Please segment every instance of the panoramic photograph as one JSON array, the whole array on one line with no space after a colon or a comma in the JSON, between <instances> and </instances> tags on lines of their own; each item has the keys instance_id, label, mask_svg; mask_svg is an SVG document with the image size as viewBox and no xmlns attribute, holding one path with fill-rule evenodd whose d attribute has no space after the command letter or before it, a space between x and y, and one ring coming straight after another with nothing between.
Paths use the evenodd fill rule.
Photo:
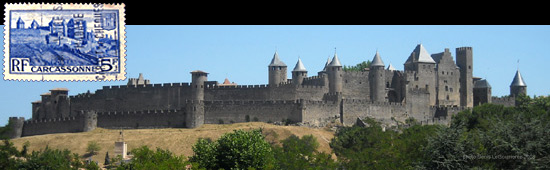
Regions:
<instances>
[{"instance_id":1,"label":"panoramic photograph","mask_svg":"<svg viewBox=\"0 0 550 170\"><path fill-rule=\"evenodd\" d=\"M18 69L12 65L28 63L24 68L34 69L33 63L48 68L97 64L101 65L105 58L125 57L126 80L112 81L91 80L87 81L26 81L0 80L0 158L0 169L290 169L550 169L550 81L543 70L550 61L546 51L550 43L550 26L402 25L125 25L125 42L119 40L113 18L107 14L102 21L106 30L105 37L95 37L92 28L75 35L75 24L86 25L87 20L62 19L48 15L75 16L50 11L38 25L37 18L15 15L9 20L10 40L3 40L5 68Z\"/></svg>"}]
</instances>

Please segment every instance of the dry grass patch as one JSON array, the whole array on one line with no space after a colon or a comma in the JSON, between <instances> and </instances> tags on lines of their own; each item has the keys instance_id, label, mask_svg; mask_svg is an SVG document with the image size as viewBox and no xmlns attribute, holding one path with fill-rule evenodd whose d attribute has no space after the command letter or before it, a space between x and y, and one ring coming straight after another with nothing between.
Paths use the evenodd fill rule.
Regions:
<instances>
[{"instance_id":1,"label":"dry grass patch","mask_svg":"<svg viewBox=\"0 0 550 170\"><path fill-rule=\"evenodd\" d=\"M267 141L271 143L278 144L282 140L293 134L299 137L310 134L316 137L320 145L319 151L331 153L329 145L330 140L334 137L334 132L328 131L323 129L294 126L281 126L259 122L249 122L247 123L223 124L224 125L212 124L206 124L198 128L192 129L140 129L124 130L124 136L125 140L128 145L128 151L141 146L145 145L151 148L160 148L169 150L177 155L192 156L192 147L199 138L210 138L214 141L224 134L239 129L255 129L262 128ZM93 141L97 142L101 147L99 154L93 156L93 160L103 163L106 152L110 152L110 157L113 157L114 149L114 142L119 138L119 130L103 129L99 128L89 132L77 133L66 133L30 136L12 140L17 148L21 149L26 140L30 142L29 150L31 151L44 149L47 146L54 149L68 149L83 156L86 152L88 142Z\"/></svg>"}]
</instances>

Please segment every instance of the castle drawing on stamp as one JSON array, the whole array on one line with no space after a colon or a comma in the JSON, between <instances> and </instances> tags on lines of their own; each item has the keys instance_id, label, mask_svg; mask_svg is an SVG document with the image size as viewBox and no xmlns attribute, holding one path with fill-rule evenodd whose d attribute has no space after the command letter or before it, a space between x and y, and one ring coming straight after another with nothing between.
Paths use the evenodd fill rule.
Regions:
<instances>
[{"instance_id":1,"label":"castle drawing on stamp","mask_svg":"<svg viewBox=\"0 0 550 170\"><path fill-rule=\"evenodd\" d=\"M125 80L125 54L125 21L124 4L6 4L4 30L4 80L39 81L98 81Z\"/></svg>"}]
</instances>

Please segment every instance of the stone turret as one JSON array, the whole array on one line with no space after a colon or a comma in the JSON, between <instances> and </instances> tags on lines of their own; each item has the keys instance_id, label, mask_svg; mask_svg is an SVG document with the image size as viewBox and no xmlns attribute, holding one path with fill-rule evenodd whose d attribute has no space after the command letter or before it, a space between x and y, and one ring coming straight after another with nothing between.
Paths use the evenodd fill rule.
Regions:
<instances>
[{"instance_id":1,"label":"stone turret","mask_svg":"<svg viewBox=\"0 0 550 170\"><path fill-rule=\"evenodd\" d=\"M25 119L23 118L25 117L9 117L9 128L10 128L8 133L8 137L11 139L19 138L22 137L22 132L24 124Z\"/></svg>"},{"instance_id":2,"label":"stone turret","mask_svg":"<svg viewBox=\"0 0 550 170\"><path fill-rule=\"evenodd\" d=\"M97 128L97 113L93 110L89 110L87 111L83 111L83 112L81 116L83 116L83 126L82 131L85 132L91 131Z\"/></svg>"},{"instance_id":3,"label":"stone turret","mask_svg":"<svg viewBox=\"0 0 550 170\"><path fill-rule=\"evenodd\" d=\"M343 84L342 83L342 72L343 74L342 66L338 58L338 55L335 53L333 58L327 68L327 71L329 83L329 93L341 93Z\"/></svg>"},{"instance_id":4,"label":"stone turret","mask_svg":"<svg viewBox=\"0 0 550 170\"><path fill-rule=\"evenodd\" d=\"M278 85L287 81L287 65L283 62L281 61L277 52L276 51L271 62L268 66L269 78L269 86L271 87L275 87Z\"/></svg>"},{"instance_id":5,"label":"stone turret","mask_svg":"<svg viewBox=\"0 0 550 170\"><path fill-rule=\"evenodd\" d=\"M518 69L512 82L510 86L510 95L515 97L521 95L526 95L527 93L527 86L523 79L519 70L520 69Z\"/></svg>"},{"instance_id":6,"label":"stone turret","mask_svg":"<svg viewBox=\"0 0 550 170\"><path fill-rule=\"evenodd\" d=\"M384 68L385 66L381 58L379 53L377 51L373 59L369 69L370 69L369 75L370 87L370 94L371 92L370 99L373 101L377 101L382 102L386 100L385 75L384 76L385 71Z\"/></svg>"},{"instance_id":7,"label":"stone turret","mask_svg":"<svg viewBox=\"0 0 550 170\"><path fill-rule=\"evenodd\" d=\"M205 83L207 80L207 75L209 74L201 70L191 71L192 76L192 80L191 84L192 94L191 101L187 102L185 108L187 113L185 120L186 127L193 128L201 126L204 122L204 104L203 99L204 101L204 95Z\"/></svg>"},{"instance_id":8,"label":"stone turret","mask_svg":"<svg viewBox=\"0 0 550 170\"><path fill-rule=\"evenodd\" d=\"M456 49L456 64L459 68L460 74L460 106L473 107L473 52L472 47L460 47Z\"/></svg>"},{"instance_id":9,"label":"stone turret","mask_svg":"<svg viewBox=\"0 0 550 170\"><path fill-rule=\"evenodd\" d=\"M474 96L473 100L474 104L474 106L477 106L486 103L492 103L492 88L488 81L485 79L481 80L478 80L474 82L473 92Z\"/></svg>"},{"instance_id":10,"label":"stone turret","mask_svg":"<svg viewBox=\"0 0 550 170\"><path fill-rule=\"evenodd\" d=\"M129 78L128 81L127 85L130 86L142 85L146 85L150 84L150 80L146 79L145 80L142 73L139 73L139 77L137 78Z\"/></svg>"},{"instance_id":11,"label":"stone turret","mask_svg":"<svg viewBox=\"0 0 550 170\"><path fill-rule=\"evenodd\" d=\"M304 78L307 78L307 71L302 62L299 58L292 72L292 83L296 85L296 86L300 86L302 83Z\"/></svg>"},{"instance_id":12,"label":"stone turret","mask_svg":"<svg viewBox=\"0 0 550 170\"><path fill-rule=\"evenodd\" d=\"M192 100L204 100L204 82L206 82L208 73L205 72L200 70L196 70L189 73L193 74L192 75L192 80L191 84L192 92Z\"/></svg>"}]
</instances>

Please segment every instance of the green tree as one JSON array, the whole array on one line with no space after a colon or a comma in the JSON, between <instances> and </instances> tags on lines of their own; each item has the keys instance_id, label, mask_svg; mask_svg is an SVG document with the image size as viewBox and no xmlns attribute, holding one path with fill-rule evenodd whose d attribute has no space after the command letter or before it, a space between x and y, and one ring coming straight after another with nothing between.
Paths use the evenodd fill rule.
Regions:
<instances>
[{"instance_id":1,"label":"green tree","mask_svg":"<svg viewBox=\"0 0 550 170\"><path fill-rule=\"evenodd\" d=\"M75 155L70 152L68 149L60 150L56 149L54 150L47 147L43 150L39 151L34 151L27 157L26 162L20 164L19 169L76 169L81 168L81 164L78 159L78 155L76 155L77 158L75 159Z\"/></svg>"},{"instance_id":2,"label":"green tree","mask_svg":"<svg viewBox=\"0 0 550 170\"><path fill-rule=\"evenodd\" d=\"M199 138L197 142L192 148L194 152L194 156L190 157L190 161L198 163L201 167L203 167L207 169L215 169L218 167L217 152L218 144L217 142L213 142L212 140L208 138L207 139Z\"/></svg>"},{"instance_id":3,"label":"green tree","mask_svg":"<svg viewBox=\"0 0 550 170\"><path fill-rule=\"evenodd\" d=\"M10 122L8 122L5 126L1 127L0 128L0 140L10 139L9 138L8 134L11 130Z\"/></svg>"},{"instance_id":4,"label":"green tree","mask_svg":"<svg viewBox=\"0 0 550 170\"><path fill-rule=\"evenodd\" d=\"M271 147L265 140L263 135L261 134L261 130L253 130L249 131L239 130L234 130L233 133L227 133L221 136L217 141L211 142L201 139L192 147L195 154L191 159L193 161L199 163L200 166L207 169L244 169L248 168L263 169L268 169L273 167L274 159Z\"/></svg>"},{"instance_id":5,"label":"green tree","mask_svg":"<svg viewBox=\"0 0 550 170\"><path fill-rule=\"evenodd\" d=\"M395 141L394 141L398 134L397 132L391 130L383 131L379 123L372 119L368 118L365 121L368 126L364 127L355 126L351 127L345 127L338 129L335 136L331 141L330 145L345 169L361 169L367 167L374 169L397 169L399 161L395 159L397 156L397 152L395 149Z\"/></svg>"},{"instance_id":6,"label":"green tree","mask_svg":"<svg viewBox=\"0 0 550 170\"><path fill-rule=\"evenodd\" d=\"M313 135L306 135L300 138L294 135L292 135L286 139L281 141L283 146L281 147L274 146L274 153L277 164L280 169L333 169L337 168L337 164L331 159L331 155L323 152L317 152L317 148L319 147L319 144Z\"/></svg>"},{"instance_id":7,"label":"green tree","mask_svg":"<svg viewBox=\"0 0 550 170\"><path fill-rule=\"evenodd\" d=\"M343 70L346 71L364 71L365 69L370 67L371 62L369 59L368 61L364 61L355 65L356 66L348 66L344 65Z\"/></svg>"},{"instance_id":8,"label":"green tree","mask_svg":"<svg viewBox=\"0 0 550 170\"><path fill-rule=\"evenodd\" d=\"M89 141L87 146L86 151L90 157L94 155L98 154L98 153L101 149L100 145L95 141Z\"/></svg>"},{"instance_id":9,"label":"green tree","mask_svg":"<svg viewBox=\"0 0 550 170\"><path fill-rule=\"evenodd\" d=\"M7 169L5 170L13 169L17 169L17 165L19 161L14 158L19 154L17 149L13 144L12 142L6 139L4 140L2 140L2 145L0 145L0 169Z\"/></svg>"},{"instance_id":10,"label":"green tree","mask_svg":"<svg viewBox=\"0 0 550 170\"><path fill-rule=\"evenodd\" d=\"M26 157L28 153L28 148L30 145L30 143L31 142L28 141L24 142L24 143L22 147L22 149L20 153L20 154L22 157Z\"/></svg>"},{"instance_id":11,"label":"green tree","mask_svg":"<svg viewBox=\"0 0 550 170\"><path fill-rule=\"evenodd\" d=\"M183 156L175 156L172 152L158 148L157 147L156 151L150 149L146 146L142 146L131 151L133 153L133 157L129 164L123 164L117 168L120 169L126 169L149 170L162 170L181 169L185 169L186 166L189 165L189 162L185 161Z\"/></svg>"}]
</instances>

